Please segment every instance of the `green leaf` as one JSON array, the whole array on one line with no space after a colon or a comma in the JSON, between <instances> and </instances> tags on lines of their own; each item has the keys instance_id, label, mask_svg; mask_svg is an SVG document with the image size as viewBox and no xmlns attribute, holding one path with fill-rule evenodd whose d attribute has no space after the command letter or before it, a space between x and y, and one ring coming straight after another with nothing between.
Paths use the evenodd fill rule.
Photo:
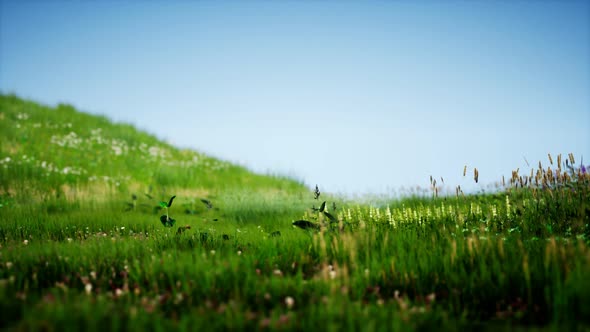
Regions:
<instances>
[{"instance_id":1,"label":"green leaf","mask_svg":"<svg viewBox=\"0 0 590 332\"><path fill-rule=\"evenodd\" d=\"M323 212L323 214L332 222L336 222L337 224L338 220L335 217L327 212Z\"/></svg>"},{"instance_id":2,"label":"green leaf","mask_svg":"<svg viewBox=\"0 0 590 332\"><path fill-rule=\"evenodd\" d=\"M175 195L171 197L167 205L167 207L171 207L172 204L174 199L175 199L176 196Z\"/></svg>"},{"instance_id":3,"label":"green leaf","mask_svg":"<svg viewBox=\"0 0 590 332\"><path fill-rule=\"evenodd\" d=\"M207 209L209 209L213 208L213 206L211 202L209 200L205 199L200 199L201 202L206 205Z\"/></svg>"},{"instance_id":4,"label":"green leaf","mask_svg":"<svg viewBox=\"0 0 590 332\"><path fill-rule=\"evenodd\" d=\"M131 203L127 203L126 202L127 206L124 211L126 212L132 210L134 207L135 206ZM0 207L2 206L0 203Z\"/></svg>"},{"instance_id":5,"label":"green leaf","mask_svg":"<svg viewBox=\"0 0 590 332\"><path fill-rule=\"evenodd\" d=\"M170 227L174 226L175 222L176 222L175 219L170 218L166 215L162 215L160 218L161 223L166 227Z\"/></svg>"},{"instance_id":6,"label":"green leaf","mask_svg":"<svg viewBox=\"0 0 590 332\"><path fill-rule=\"evenodd\" d=\"M324 201L321 205L319 209L320 212L324 212L326 204L326 201Z\"/></svg>"},{"instance_id":7,"label":"green leaf","mask_svg":"<svg viewBox=\"0 0 590 332\"><path fill-rule=\"evenodd\" d=\"M291 224L302 229L306 229L304 230L310 229L320 230L320 225L316 224L306 220L296 220Z\"/></svg>"},{"instance_id":8,"label":"green leaf","mask_svg":"<svg viewBox=\"0 0 590 332\"><path fill-rule=\"evenodd\" d=\"M160 203L159 201L159 206L163 208L166 208L168 206L166 202L161 201Z\"/></svg>"}]
</instances>

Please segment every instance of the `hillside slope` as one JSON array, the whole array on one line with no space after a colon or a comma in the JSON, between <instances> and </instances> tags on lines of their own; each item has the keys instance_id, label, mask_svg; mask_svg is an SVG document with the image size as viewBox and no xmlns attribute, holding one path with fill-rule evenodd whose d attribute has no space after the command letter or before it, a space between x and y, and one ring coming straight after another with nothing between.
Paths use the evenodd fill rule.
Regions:
<instances>
[{"instance_id":1,"label":"hillside slope","mask_svg":"<svg viewBox=\"0 0 590 332\"><path fill-rule=\"evenodd\" d=\"M87 188L107 186L117 192L128 193L130 189L148 191L150 187L184 188L214 192L227 189L246 188L253 190L264 190L298 192L305 190L303 185L292 179L254 174L246 169L192 150L178 149L128 124L115 124L105 117L83 113L68 105L61 104L56 107L50 107L9 95L0 95L0 191L25 194L33 192L60 192L66 187Z\"/></svg>"}]
</instances>

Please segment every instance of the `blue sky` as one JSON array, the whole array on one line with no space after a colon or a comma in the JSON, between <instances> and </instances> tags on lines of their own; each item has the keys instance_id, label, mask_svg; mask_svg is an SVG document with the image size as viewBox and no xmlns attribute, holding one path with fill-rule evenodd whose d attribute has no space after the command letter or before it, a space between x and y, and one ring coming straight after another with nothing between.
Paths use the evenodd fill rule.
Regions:
<instances>
[{"instance_id":1,"label":"blue sky","mask_svg":"<svg viewBox=\"0 0 590 332\"><path fill-rule=\"evenodd\" d=\"M547 160L547 153L572 153L590 162L590 2L586 1L342 1L110 1L0 1L0 90L52 105L64 101L91 113L104 114L115 120L132 123L176 145L191 148L244 165L256 171L291 175L329 191L353 194L388 193L411 187L429 185L429 176L443 177L449 186L477 187L462 176L463 165L479 168L481 184L495 182L515 168L527 169L524 158L533 163Z\"/></svg>"}]
</instances>

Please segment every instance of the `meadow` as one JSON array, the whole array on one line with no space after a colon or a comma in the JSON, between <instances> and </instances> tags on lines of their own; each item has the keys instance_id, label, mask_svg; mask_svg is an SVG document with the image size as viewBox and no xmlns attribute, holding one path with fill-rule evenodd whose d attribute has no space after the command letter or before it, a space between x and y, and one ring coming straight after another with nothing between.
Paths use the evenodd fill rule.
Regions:
<instances>
[{"instance_id":1,"label":"meadow","mask_svg":"<svg viewBox=\"0 0 590 332\"><path fill-rule=\"evenodd\" d=\"M322 192L324 188L309 189L299 181L281 176L261 175L191 150L180 150L130 126L80 112L67 105L48 107L10 95L0 95L0 329L17 331L112 330L314 330L343 331L496 329L590 330L590 174L574 154L551 156L528 170L515 170L510 178L498 179L499 190L490 193L466 194L458 186L454 195L439 195L440 184L432 178L428 194L360 202ZM464 169L464 174L477 182L477 169Z\"/></svg>"}]
</instances>

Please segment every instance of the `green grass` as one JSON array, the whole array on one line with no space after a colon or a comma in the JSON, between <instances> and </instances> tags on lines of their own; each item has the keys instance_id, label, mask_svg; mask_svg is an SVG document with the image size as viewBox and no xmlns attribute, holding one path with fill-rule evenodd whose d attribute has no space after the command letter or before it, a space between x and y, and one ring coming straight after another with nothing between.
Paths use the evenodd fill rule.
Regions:
<instances>
[{"instance_id":1,"label":"green grass","mask_svg":"<svg viewBox=\"0 0 590 332\"><path fill-rule=\"evenodd\" d=\"M282 177L257 175L243 168L191 150L180 150L160 141L153 136L125 124L114 124L104 117L90 115L78 112L71 106L61 104L54 109L8 95L0 95L0 130L2 134L0 176L1 189L12 193L21 190L28 192L34 189L40 194L75 193L77 187L91 186L108 191L115 189L122 194L131 191L148 191L150 186L161 190L181 187L210 192L230 191L236 188L284 190L294 192L304 189L301 183Z\"/></svg>"},{"instance_id":2,"label":"green grass","mask_svg":"<svg viewBox=\"0 0 590 332\"><path fill-rule=\"evenodd\" d=\"M527 185L521 186L519 177L497 194L404 199L360 204L322 193L319 200L300 183L286 178L255 175L247 170L192 151L180 151L126 125L114 125L106 119L80 113L67 106L50 108L9 96L0 97L1 154L0 175L0 327L10 330L224 330L228 329L325 330L401 330L513 329L524 328L576 330L590 328L590 195L590 177L577 166L569 168L560 160L560 174L540 167L538 178L525 178ZM158 217L165 212L153 208L173 195L178 195L168 212L177 222L173 228L163 227ZM300 218L321 224L321 231L295 229L290 223ZM338 219L338 225L331 224L323 213L311 210L325 200L328 211ZM56 143L72 131L82 139L71 145ZM150 155L148 147L157 147L164 155ZM210 210L199 199L208 198L215 206ZM98 128L106 144L91 135ZM187 225L191 227L178 235L178 228ZM126 146L120 154L115 146Z\"/></svg>"}]
</instances>

